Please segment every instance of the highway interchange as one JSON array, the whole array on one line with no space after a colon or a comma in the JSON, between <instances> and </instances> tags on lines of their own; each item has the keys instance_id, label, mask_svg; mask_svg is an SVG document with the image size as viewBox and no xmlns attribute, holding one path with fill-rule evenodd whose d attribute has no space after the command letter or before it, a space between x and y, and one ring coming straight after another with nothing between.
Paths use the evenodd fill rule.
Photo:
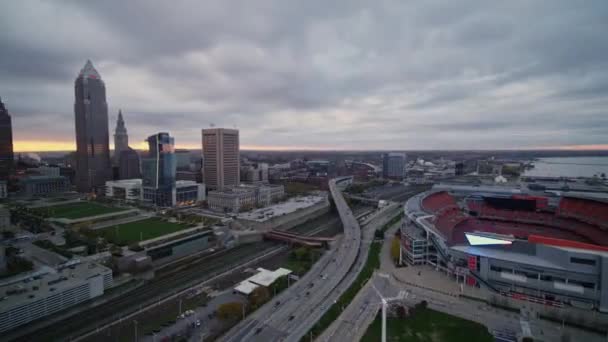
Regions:
<instances>
[{"instance_id":1,"label":"highway interchange","mask_svg":"<svg viewBox=\"0 0 608 342\"><path fill-rule=\"evenodd\" d=\"M330 190L343 224L344 234L333 243L330 248L312 268L299 281L252 314L228 332L220 341L232 342L241 341L297 341L307 333L317 321L327 310L333 302L330 296L350 271L357 258L361 243L361 230L359 224L353 215L336 184L336 178L330 181Z\"/></svg>"}]
</instances>

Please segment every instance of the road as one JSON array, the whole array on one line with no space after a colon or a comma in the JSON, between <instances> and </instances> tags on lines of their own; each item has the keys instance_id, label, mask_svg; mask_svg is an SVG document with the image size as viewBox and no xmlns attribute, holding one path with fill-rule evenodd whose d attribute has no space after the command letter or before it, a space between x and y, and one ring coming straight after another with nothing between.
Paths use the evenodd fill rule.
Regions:
<instances>
[{"instance_id":1,"label":"road","mask_svg":"<svg viewBox=\"0 0 608 342\"><path fill-rule=\"evenodd\" d=\"M295 284L253 313L223 336L220 341L230 342L245 341L297 341L304 335L329 308L326 300L345 277L355 262L361 243L361 230L359 224L349 208L336 184L336 179L332 179L329 184L330 190L343 225L344 234L333 243L330 248L312 268Z\"/></svg>"}]
</instances>

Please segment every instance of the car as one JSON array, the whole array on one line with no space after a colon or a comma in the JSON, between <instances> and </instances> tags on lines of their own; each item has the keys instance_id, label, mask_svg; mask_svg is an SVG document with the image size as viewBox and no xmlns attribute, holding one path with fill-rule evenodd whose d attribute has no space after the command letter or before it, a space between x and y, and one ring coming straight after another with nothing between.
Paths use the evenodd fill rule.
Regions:
<instances>
[{"instance_id":1,"label":"car","mask_svg":"<svg viewBox=\"0 0 608 342\"><path fill-rule=\"evenodd\" d=\"M195 322L196 327L200 327L201 325L200 319L199 321L198 318Z\"/></svg>"},{"instance_id":2,"label":"car","mask_svg":"<svg viewBox=\"0 0 608 342\"><path fill-rule=\"evenodd\" d=\"M288 317L290 318L288 320L290 321L294 319L295 317L296 316L292 315Z\"/></svg>"},{"instance_id":3,"label":"car","mask_svg":"<svg viewBox=\"0 0 608 342\"><path fill-rule=\"evenodd\" d=\"M308 290L305 295L308 296L310 293Z\"/></svg>"},{"instance_id":4,"label":"car","mask_svg":"<svg viewBox=\"0 0 608 342\"><path fill-rule=\"evenodd\" d=\"M280 301L276 301L275 304L275 306L279 306L280 305Z\"/></svg>"},{"instance_id":5,"label":"car","mask_svg":"<svg viewBox=\"0 0 608 342\"><path fill-rule=\"evenodd\" d=\"M258 327L255 331L254 335L255 333L256 335L260 333L263 329L262 327Z\"/></svg>"}]
</instances>

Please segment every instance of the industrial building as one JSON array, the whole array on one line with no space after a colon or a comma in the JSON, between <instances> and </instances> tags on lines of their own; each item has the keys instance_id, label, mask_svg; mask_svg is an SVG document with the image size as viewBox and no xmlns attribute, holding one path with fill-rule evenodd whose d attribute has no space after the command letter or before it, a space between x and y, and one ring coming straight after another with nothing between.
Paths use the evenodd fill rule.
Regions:
<instances>
[{"instance_id":1,"label":"industrial building","mask_svg":"<svg viewBox=\"0 0 608 342\"><path fill-rule=\"evenodd\" d=\"M54 269L45 267L39 271L22 276L12 277L0 283L0 332L3 332L68 308L93 298L103 295L105 290L113 286L112 269L93 263L82 263L78 260L71 260Z\"/></svg>"},{"instance_id":2,"label":"industrial building","mask_svg":"<svg viewBox=\"0 0 608 342\"><path fill-rule=\"evenodd\" d=\"M452 276L454 280L473 286L485 288L508 297L557 306L569 305L595 309L608 313L608 203L589 198L565 196L550 198L503 187L491 187L441 186L413 197L404 206L406 218L401 229L401 261L410 264L430 264Z\"/></svg>"}]
</instances>

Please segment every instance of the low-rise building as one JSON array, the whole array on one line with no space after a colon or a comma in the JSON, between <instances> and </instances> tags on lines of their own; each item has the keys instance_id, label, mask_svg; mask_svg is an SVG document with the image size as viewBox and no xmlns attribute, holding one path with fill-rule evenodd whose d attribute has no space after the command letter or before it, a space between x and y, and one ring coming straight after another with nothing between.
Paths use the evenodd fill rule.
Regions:
<instances>
[{"instance_id":1,"label":"low-rise building","mask_svg":"<svg viewBox=\"0 0 608 342\"><path fill-rule=\"evenodd\" d=\"M176 205L189 205L201 202L205 200L205 185L194 181L182 180L178 180L176 183Z\"/></svg>"},{"instance_id":2,"label":"low-rise building","mask_svg":"<svg viewBox=\"0 0 608 342\"><path fill-rule=\"evenodd\" d=\"M142 185L142 179L128 179L124 180L110 181L106 182L106 197L113 198L130 202L144 201L144 190L155 190L148 188L144 189ZM197 203L205 200L205 185L203 184L192 181L176 181L175 188L175 194L170 194L171 197L175 197L174 205L185 205Z\"/></svg>"},{"instance_id":3,"label":"low-rise building","mask_svg":"<svg viewBox=\"0 0 608 342\"><path fill-rule=\"evenodd\" d=\"M222 190L218 190L209 192L208 201L209 206L212 210L235 213L252 209L256 207L263 207L279 200L284 197L284 187L280 185L244 184L234 187L229 187Z\"/></svg>"},{"instance_id":4,"label":"low-rise building","mask_svg":"<svg viewBox=\"0 0 608 342\"><path fill-rule=\"evenodd\" d=\"M88 300L102 295L109 288L113 285L112 270L108 268L95 263L82 263L78 260L71 260L53 270L47 267L29 275L10 278L0 284L0 295L2 299L0 303L0 332L6 331L63 310Z\"/></svg>"},{"instance_id":5,"label":"low-rise building","mask_svg":"<svg viewBox=\"0 0 608 342\"><path fill-rule=\"evenodd\" d=\"M142 200L142 179L123 179L125 180L107 181L106 184L106 197L122 200L129 202L136 202Z\"/></svg>"},{"instance_id":6,"label":"low-rise building","mask_svg":"<svg viewBox=\"0 0 608 342\"><path fill-rule=\"evenodd\" d=\"M27 176L20 179L21 187L21 193L26 196L30 197L51 195L66 192L70 190L70 184L68 179L63 176Z\"/></svg>"}]
</instances>

